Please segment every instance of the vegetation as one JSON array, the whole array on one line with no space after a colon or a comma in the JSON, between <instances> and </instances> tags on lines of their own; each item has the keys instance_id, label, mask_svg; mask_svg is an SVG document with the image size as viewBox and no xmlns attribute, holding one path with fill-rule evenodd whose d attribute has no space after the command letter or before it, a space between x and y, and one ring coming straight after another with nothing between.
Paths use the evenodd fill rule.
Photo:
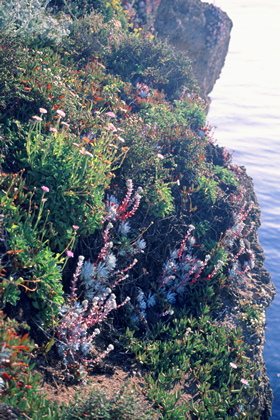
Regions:
<instances>
[{"instance_id":1,"label":"vegetation","mask_svg":"<svg viewBox=\"0 0 280 420\"><path fill-rule=\"evenodd\" d=\"M127 20L120 1L7 1L0 2L0 147L1 156L0 273L1 320L0 387L2 400L30 418L69 419L130 419L142 417L146 419L232 419L239 415L255 420L260 417L249 405L258 389L257 366L249 360L240 329L232 329L221 324L218 316L223 292L235 279L254 267L254 254L243 239L251 233L249 218L254 212L254 205L247 201L239 180L241 169L231 164L229 153L213 144L210 129L206 124L205 107L199 96L189 60L143 29L135 30ZM93 366L99 366L109 353L118 350L146 369L144 393L151 407L144 410L137 398L123 391L111 399L96 389L86 401L78 400L67 407L50 402L40 391L40 377L35 373L33 359L39 364L41 354L50 364L59 359L55 367L69 373L81 386L85 386ZM259 309L243 303L247 324L260 324ZM182 398L183 389L189 383L194 384L189 400ZM178 393L173 390L176 384L185 382Z\"/></svg>"}]
</instances>

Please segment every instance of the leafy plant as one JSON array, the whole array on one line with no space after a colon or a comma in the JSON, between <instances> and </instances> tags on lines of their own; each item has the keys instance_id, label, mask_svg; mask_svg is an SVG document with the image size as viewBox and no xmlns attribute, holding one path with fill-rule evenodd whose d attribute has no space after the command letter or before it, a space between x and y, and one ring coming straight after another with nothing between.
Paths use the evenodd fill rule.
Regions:
<instances>
[{"instance_id":1,"label":"leafy plant","mask_svg":"<svg viewBox=\"0 0 280 420\"><path fill-rule=\"evenodd\" d=\"M0 9L0 28L8 34L12 36L18 36L22 38L28 38L37 37L43 40L51 41L57 44L61 43L63 38L70 34L69 27L71 24L71 19L65 15L54 17L47 11L47 7L51 0L41 1L43 0L22 0L18 1L10 0L5 0L1 2Z\"/></svg>"},{"instance_id":2,"label":"leafy plant","mask_svg":"<svg viewBox=\"0 0 280 420\"><path fill-rule=\"evenodd\" d=\"M196 419L207 418L211 419L234 418L237 412L236 407L243 407L242 411L247 414L249 419L259 418L257 413L248 412L249 408L249 397L255 394L255 381L253 377L255 366L247 361L246 350L242 342L240 330L229 330L214 322L210 322L210 318L205 307L205 314L197 319L191 317L187 318L183 316L168 323L157 326L152 338L144 341L135 338L129 332L130 342L130 348L137 356L138 361L148 367L149 372L146 376L147 395L159 408L165 418L173 418L177 415L189 414L189 418ZM166 392L172 390L177 379L181 379L186 376L188 381L194 379L199 397L195 403L191 401L184 404L180 402L180 395L170 395ZM162 353L168 357L162 358Z\"/></svg>"},{"instance_id":3,"label":"leafy plant","mask_svg":"<svg viewBox=\"0 0 280 420\"><path fill-rule=\"evenodd\" d=\"M57 405L49 402L42 394L40 390L40 377L33 372L34 365L30 365L30 356L31 352L34 347L27 334L21 335L17 333L18 325L16 321L5 318L2 312L0 314L0 341L1 345L0 358L0 388L1 402L17 408L22 413L35 420L43 419L46 416L55 420L59 418L59 410Z\"/></svg>"},{"instance_id":4,"label":"leafy plant","mask_svg":"<svg viewBox=\"0 0 280 420\"><path fill-rule=\"evenodd\" d=\"M118 38L111 46L107 54L106 61L109 69L118 74L126 81L143 82L150 86L164 91L170 98L178 98L184 86L189 93L196 91L196 86L191 68L190 61L182 54L177 52L168 44L161 41L148 38L142 38L129 34Z\"/></svg>"},{"instance_id":5,"label":"leafy plant","mask_svg":"<svg viewBox=\"0 0 280 420\"><path fill-rule=\"evenodd\" d=\"M98 363L113 349L113 345L109 345L104 353L92 360L93 340L101 331L97 328L91 333L93 327L100 326L112 311L117 309L128 303L131 298L127 297L118 305L116 301L116 296L112 291L129 277L127 273L137 264L136 254L142 252L145 247L145 241L140 237L133 241L129 241L130 224L127 220L134 215L139 206L141 197L139 188L134 195L132 180L127 180L127 194L121 203L113 196L109 196L106 203L106 211L103 220L104 227L103 238L104 243L94 263L84 262L84 257L80 256L71 284L71 292L68 302L60 308L61 318L57 331L57 348L66 366L75 363L82 365L89 363ZM82 303L77 299L82 293L83 299Z\"/></svg>"},{"instance_id":6,"label":"leafy plant","mask_svg":"<svg viewBox=\"0 0 280 420\"><path fill-rule=\"evenodd\" d=\"M114 395L114 397L109 398L105 393L99 390L93 390L90 395L86 400L77 397L75 403L73 404L65 410L61 417L62 420L78 420L86 417L92 420L101 420L106 419L111 420L115 419L122 420L120 419L127 420L139 419L140 417L145 420L150 420L159 418L155 411L149 408L148 404L143 406L142 402L138 401L133 391L129 392L123 388Z\"/></svg>"}]
</instances>

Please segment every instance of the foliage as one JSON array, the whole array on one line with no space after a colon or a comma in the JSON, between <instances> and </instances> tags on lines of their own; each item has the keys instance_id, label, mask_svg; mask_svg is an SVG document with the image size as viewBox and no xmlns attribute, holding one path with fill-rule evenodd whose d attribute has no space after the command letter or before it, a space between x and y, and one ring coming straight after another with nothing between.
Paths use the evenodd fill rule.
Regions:
<instances>
[{"instance_id":1,"label":"foliage","mask_svg":"<svg viewBox=\"0 0 280 420\"><path fill-rule=\"evenodd\" d=\"M21 335L16 332L19 326L16 322L9 319L5 319L2 312L0 314L0 341L1 345L0 358L0 388L1 402L6 403L13 407L16 407L30 418L37 420L44 418L46 416L54 420L59 418L58 413L59 411L57 406L51 403L41 394L39 383L40 377L32 371L34 365L30 365L30 355L34 346L28 337L28 334Z\"/></svg>"},{"instance_id":2,"label":"foliage","mask_svg":"<svg viewBox=\"0 0 280 420\"><path fill-rule=\"evenodd\" d=\"M253 228L248 222L249 216L254 217L254 203L247 202L244 190L238 184L242 170L232 163L229 154L213 145L205 114L205 105L199 97L188 58L141 30L127 34L120 0L55 0L43 3L35 1L16 3L21 13L18 23L14 21L14 1L1 2L2 19L9 5L11 13L5 15L8 23L0 35L0 139L1 185L0 246L1 304L5 311L15 317L28 315L34 338L40 328L48 338L47 351L63 360L65 370L74 369L77 381L85 382L89 366L96 366L113 348L111 341L118 348L120 332L129 326L134 332L127 330L125 356L128 349L147 370L144 392L156 410L155 416L130 401L130 397L122 392L110 399L97 391L86 401L79 400L64 411L65 418L140 418L187 419L258 418L258 414L249 412L248 403L258 388L254 375L256 368L247 358L240 331L223 327L218 321L220 298L224 290L254 267L255 257L246 240ZM10 321L4 319L1 334L11 334L5 340L3 369L11 369L2 380L10 397L8 386L12 387L13 403L31 418L56 417L64 410L46 401L37 391L37 380L28 365L27 336L21 338L10 332ZM240 302L240 319L257 328L264 323L260 306ZM176 389L179 384L192 385L193 401L185 401ZM59 28L58 44L48 33L50 27ZM45 19L46 29L41 38L38 31ZM10 340L22 340L14 353L9 350L18 342ZM14 381L23 374L23 388ZM23 41L9 34L24 34ZM31 6L36 8L32 17L28 16ZM63 13L72 15L65 22ZM142 256L136 265L136 253ZM31 23L24 28L23 21Z\"/></svg>"},{"instance_id":3,"label":"foliage","mask_svg":"<svg viewBox=\"0 0 280 420\"><path fill-rule=\"evenodd\" d=\"M85 17L93 11L101 13L105 21L110 21L111 19L116 17L122 21L125 26L127 24L121 4L120 0L63 0L51 0L51 4L55 9L62 10L66 13L70 13L73 18L80 18Z\"/></svg>"},{"instance_id":4,"label":"foliage","mask_svg":"<svg viewBox=\"0 0 280 420\"><path fill-rule=\"evenodd\" d=\"M105 393L99 390L93 390L90 395L86 400L77 398L74 404L67 408L61 417L62 420L78 420L86 417L92 420L104 420L106 419L111 420L115 419L116 420L128 420L139 419L148 420L157 419L158 417L152 410L145 407L142 402L138 401L133 392L122 389L113 396L115 397L108 398Z\"/></svg>"},{"instance_id":5,"label":"foliage","mask_svg":"<svg viewBox=\"0 0 280 420\"><path fill-rule=\"evenodd\" d=\"M110 130L104 128L99 134L94 136L95 141L91 143L83 139L79 139L59 126L59 122L63 124L60 119L51 127L49 133L42 132L40 120L31 125L27 138L26 148L27 158L23 157L18 159L29 169L26 175L26 184L28 188L45 185L49 188L48 197L43 213L48 219L48 223L52 225L52 234L51 245L61 253L73 235L73 225L78 225L80 234L85 236L94 232L100 222L103 211L103 192L110 180L110 171L112 166L117 160L118 146L119 142Z\"/></svg>"},{"instance_id":6,"label":"foliage","mask_svg":"<svg viewBox=\"0 0 280 420\"><path fill-rule=\"evenodd\" d=\"M190 62L182 53L177 52L169 45L159 40L152 40L149 38L142 38L130 34L119 37L111 46L107 54L106 60L108 69L121 76L123 80L137 83L144 83L151 87L162 90L167 94L169 98L178 98L184 88L186 92L192 93L197 89L192 72Z\"/></svg>"},{"instance_id":7,"label":"foliage","mask_svg":"<svg viewBox=\"0 0 280 420\"><path fill-rule=\"evenodd\" d=\"M53 321L54 315L58 313L58 306L64 302L63 296L61 266L63 259L58 255L54 255L50 249L45 238L46 230L46 221L45 219L42 228L38 229L38 223L41 219L44 202L43 196L38 213L32 211L32 202L33 194L26 194L24 182L21 177L13 177L6 176L2 181L2 187L0 199L0 204L4 211L4 220L7 233L9 236L9 242L7 247L2 255L2 263L5 268L5 274L1 288L2 297L4 302L8 302L14 305L20 300L21 294L20 290L28 293L31 298L33 307L37 309L37 315L46 325Z\"/></svg>"},{"instance_id":8,"label":"foliage","mask_svg":"<svg viewBox=\"0 0 280 420\"><path fill-rule=\"evenodd\" d=\"M146 376L147 394L153 403L158 405L164 418L169 419L181 418L202 419L212 419L235 418L237 407L242 407L241 411L246 418L259 418L257 413L251 413L248 401L249 396L254 395L256 382L252 375L255 368L246 356L246 350L241 339L241 332L237 330L229 330L212 321L205 308L205 314L198 319L190 317L186 318L183 314L179 319L175 319L169 323L159 323L151 338L145 341L135 338L130 332L126 333L130 338L130 348L137 356L138 361L146 367L149 372ZM185 377L188 382L194 381L200 398L198 402L191 402L184 403L180 402L180 395L165 395L172 390L176 381ZM163 359L162 354L166 355Z\"/></svg>"},{"instance_id":9,"label":"foliage","mask_svg":"<svg viewBox=\"0 0 280 420\"><path fill-rule=\"evenodd\" d=\"M140 237L130 241L129 234L131 228L127 220L134 215L139 206L141 197L139 193L139 188L133 196L133 187L132 180L127 180L127 194L120 204L114 196L107 197L106 212L103 219L104 228L103 235L103 245L94 263L84 262L84 257L80 256L71 284L71 293L67 303L60 308L61 318L57 330L57 345L58 351L66 366L75 363L82 365L88 363L96 363L103 359L114 347L109 345L106 351L95 359L89 359L93 350L93 341L100 332L97 328L92 332L92 328L100 326L110 313L126 304L131 299L127 297L118 305L116 301L116 296L112 291L129 277L128 273L137 263L135 256L145 248L145 241ZM84 300L80 303L78 298L81 294ZM112 231L114 228L114 236Z\"/></svg>"},{"instance_id":10,"label":"foliage","mask_svg":"<svg viewBox=\"0 0 280 420\"><path fill-rule=\"evenodd\" d=\"M17 1L13 0L2 0L0 7L0 29L12 36L16 36L30 39L34 37L37 37L43 40L51 41L57 44L61 43L64 37L68 36L70 32L69 28L71 24L70 16L62 15L54 17L49 13L47 11L47 7L50 0L45 1L39 0L21 0Z\"/></svg>"}]
</instances>

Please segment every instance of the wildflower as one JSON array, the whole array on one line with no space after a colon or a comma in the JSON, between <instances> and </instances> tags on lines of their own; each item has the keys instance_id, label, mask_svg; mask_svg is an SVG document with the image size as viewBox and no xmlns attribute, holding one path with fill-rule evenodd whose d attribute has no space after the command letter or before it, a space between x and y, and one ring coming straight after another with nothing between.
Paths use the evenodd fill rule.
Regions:
<instances>
[{"instance_id":1,"label":"wildflower","mask_svg":"<svg viewBox=\"0 0 280 420\"><path fill-rule=\"evenodd\" d=\"M44 192L48 192L51 190L46 186L41 186L41 188Z\"/></svg>"},{"instance_id":2,"label":"wildflower","mask_svg":"<svg viewBox=\"0 0 280 420\"><path fill-rule=\"evenodd\" d=\"M44 203L49 200L47 198L43 198L41 201Z\"/></svg>"},{"instance_id":3,"label":"wildflower","mask_svg":"<svg viewBox=\"0 0 280 420\"><path fill-rule=\"evenodd\" d=\"M158 158L162 160L163 158L164 160L164 156L162 154L158 153L157 156Z\"/></svg>"},{"instance_id":4,"label":"wildflower","mask_svg":"<svg viewBox=\"0 0 280 420\"><path fill-rule=\"evenodd\" d=\"M116 264L116 260L117 260L115 256L111 253L109 253L106 258L106 264L109 270L113 270L115 268Z\"/></svg>"},{"instance_id":5,"label":"wildflower","mask_svg":"<svg viewBox=\"0 0 280 420\"><path fill-rule=\"evenodd\" d=\"M72 251L68 250L66 252L66 256L69 258L73 258L74 257L74 253Z\"/></svg>"},{"instance_id":6,"label":"wildflower","mask_svg":"<svg viewBox=\"0 0 280 420\"><path fill-rule=\"evenodd\" d=\"M47 110L43 108L39 108L40 113L42 114L46 114L47 112Z\"/></svg>"},{"instance_id":7,"label":"wildflower","mask_svg":"<svg viewBox=\"0 0 280 420\"><path fill-rule=\"evenodd\" d=\"M79 228L80 227L76 225L72 225L72 227L74 230L78 230Z\"/></svg>"},{"instance_id":8,"label":"wildflower","mask_svg":"<svg viewBox=\"0 0 280 420\"><path fill-rule=\"evenodd\" d=\"M42 121L42 118L36 115L31 118L35 119L37 121Z\"/></svg>"},{"instance_id":9,"label":"wildflower","mask_svg":"<svg viewBox=\"0 0 280 420\"><path fill-rule=\"evenodd\" d=\"M107 351L111 351L114 350L114 346L111 344L110 343L107 349Z\"/></svg>"},{"instance_id":10,"label":"wildflower","mask_svg":"<svg viewBox=\"0 0 280 420\"><path fill-rule=\"evenodd\" d=\"M131 228L128 222L121 222L119 226L119 229L118 229L121 234L125 236L130 232Z\"/></svg>"},{"instance_id":11,"label":"wildflower","mask_svg":"<svg viewBox=\"0 0 280 420\"><path fill-rule=\"evenodd\" d=\"M234 369L237 369L237 365L234 363L230 362L230 367Z\"/></svg>"},{"instance_id":12,"label":"wildflower","mask_svg":"<svg viewBox=\"0 0 280 420\"><path fill-rule=\"evenodd\" d=\"M249 382L245 379L243 377L240 381L243 385L248 386L249 386Z\"/></svg>"},{"instance_id":13,"label":"wildflower","mask_svg":"<svg viewBox=\"0 0 280 420\"><path fill-rule=\"evenodd\" d=\"M118 140L123 143L126 141L120 136L117 136Z\"/></svg>"},{"instance_id":14,"label":"wildflower","mask_svg":"<svg viewBox=\"0 0 280 420\"><path fill-rule=\"evenodd\" d=\"M82 148L81 147L80 152L82 155L86 155L92 157L93 157L93 154L91 153L86 150L84 149L86 148Z\"/></svg>"},{"instance_id":15,"label":"wildflower","mask_svg":"<svg viewBox=\"0 0 280 420\"><path fill-rule=\"evenodd\" d=\"M56 133L59 131L54 127L50 127L49 130L51 132Z\"/></svg>"},{"instance_id":16,"label":"wildflower","mask_svg":"<svg viewBox=\"0 0 280 420\"><path fill-rule=\"evenodd\" d=\"M60 117L65 117L66 115L64 111L58 109L56 112Z\"/></svg>"},{"instance_id":17,"label":"wildflower","mask_svg":"<svg viewBox=\"0 0 280 420\"><path fill-rule=\"evenodd\" d=\"M138 239L136 243L135 244L136 251L141 252L143 252L144 248L145 250L146 244L146 243L144 239Z\"/></svg>"},{"instance_id":18,"label":"wildflower","mask_svg":"<svg viewBox=\"0 0 280 420\"><path fill-rule=\"evenodd\" d=\"M61 124L67 127L68 128L69 128L69 124L67 122L63 121L62 120Z\"/></svg>"},{"instance_id":19,"label":"wildflower","mask_svg":"<svg viewBox=\"0 0 280 420\"><path fill-rule=\"evenodd\" d=\"M72 143L73 145L77 147L81 146L77 143L76 142Z\"/></svg>"},{"instance_id":20,"label":"wildflower","mask_svg":"<svg viewBox=\"0 0 280 420\"><path fill-rule=\"evenodd\" d=\"M105 115L111 118L116 118L116 117L115 113L114 113L110 111L111 112L106 112Z\"/></svg>"},{"instance_id":21,"label":"wildflower","mask_svg":"<svg viewBox=\"0 0 280 420\"><path fill-rule=\"evenodd\" d=\"M107 129L114 132L118 130L117 129L112 123L110 123L107 125Z\"/></svg>"}]
</instances>

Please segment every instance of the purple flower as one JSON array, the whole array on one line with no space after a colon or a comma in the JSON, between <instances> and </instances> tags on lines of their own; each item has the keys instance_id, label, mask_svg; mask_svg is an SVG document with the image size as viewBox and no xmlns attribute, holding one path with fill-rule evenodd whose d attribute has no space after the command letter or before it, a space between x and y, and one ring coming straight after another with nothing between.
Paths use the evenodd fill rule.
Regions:
<instances>
[{"instance_id":1,"label":"purple flower","mask_svg":"<svg viewBox=\"0 0 280 420\"><path fill-rule=\"evenodd\" d=\"M41 189L45 192L49 192L50 191L48 187L46 186L41 186Z\"/></svg>"},{"instance_id":2,"label":"purple flower","mask_svg":"<svg viewBox=\"0 0 280 420\"><path fill-rule=\"evenodd\" d=\"M66 256L69 258L73 258L74 257L74 253L72 251L68 250L66 252Z\"/></svg>"}]
</instances>

